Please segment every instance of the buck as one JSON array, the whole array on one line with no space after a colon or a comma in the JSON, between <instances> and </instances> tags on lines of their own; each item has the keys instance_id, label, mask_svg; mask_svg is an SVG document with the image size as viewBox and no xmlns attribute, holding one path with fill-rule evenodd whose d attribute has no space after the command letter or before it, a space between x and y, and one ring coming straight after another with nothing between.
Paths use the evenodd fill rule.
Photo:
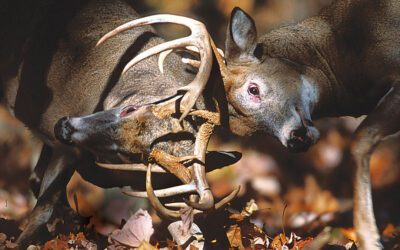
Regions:
<instances>
[{"instance_id":1,"label":"buck","mask_svg":"<svg viewBox=\"0 0 400 250\"><path fill-rule=\"evenodd\" d=\"M149 196L151 202L164 216L179 217L178 211L166 209L157 198L186 193L197 193L198 200L187 200L190 205L203 211L220 207L234 197L238 190L215 205L211 192L205 179L205 165L228 164L241 158L236 154L209 152L206 162L206 146L213 127L220 124L220 116L216 112L192 110L194 105L218 112L212 88L207 89L208 94L202 95L212 68L212 54L208 34L203 24L183 17L158 16L154 19L138 19L138 15L127 1L119 0L84 1L41 1L37 2L21 1L1 3L0 73L2 101L33 133L43 140L44 145L33 175L31 179L38 201L30 216L28 224L18 240L19 247L23 248L38 235L52 216L66 203L65 188L74 170L78 170L84 178L102 187L130 185L134 187L141 186L146 179L146 192L135 190L130 193L136 196ZM191 36L168 42L175 48L196 47L199 52L201 61L197 77L188 71L180 55L173 53L165 61L150 56L166 46L151 27L142 27L122 34L111 39L111 33L99 42L100 38L116 26L132 20L137 25L141 26L155 22L171 22L188 26L192 32ZM186 185L153 191L151 172L160 173L171 172ZM94 160L110 163L135 163L127 168L133 173L101 169L94 166ZM176 183L176 178L158 177L155 186L163 188ZM113 141L129 142L128 147L118 147ZM176 121L180 121L184 131L176 130ZM192 167L186 169L187 161L195 161ZM72 117L88 115L94 112L100 112L80 119ZM115 124L123 124L118 131ZM157 164L161 166L148 166L142 164ZM106 168L114 168L110 165L102 164ZM161 75L158 70L161 65L163 71ZM147 171L146 175L135 172ZM71 147L71 143L81 148Z\"/></svg>"},{"instance_id":2,"label":"buck","mask_svg":"<svg viewBox=\"0 0 400 250\"><path fill-rule=\"evenodd\" d=\"M313 118L336 116L367 116L355 131L351 149L356 165L354 180L354 224L361 249L380 249L379 236L373 212L369 166L369 159L374 149L382 139L399 131L400 127L400 91L399 87L400 69L400 2L387 0L383 1L346 1L338 0L318 15L295 24L282 27L258 37L253 19L239 8L235 8L232 12L225 45L226 68L222 66L227 99L230 106L231 128L234 132L247 135L260 130L277 138L284 146L293 151L305 151L318 140L319 134L312 122Z\"/></svg>"},{"instance_id":3,"label":"buck","mask_svg":"<svg viewBox=\"0 0 400 250\"><path fill-rule=\"evenodd\" d=\"M400 130L398 105L400 105L399 81L400 73L400 1L374 1L370 0L350 1L338 0L319 14L296 24L285 26L258 37L253 18L237 7L232 12L225 44L225 62L215 53L219 63L224 83L228 108L229 122L227 127L234 133L241 135L250 135L256 132L272 135L291 151L299 152L305 151L318 140L319 133L311 119L335 116L368 116L355 131L351 149L356 165L354 180L354 224L361 249L382 249L373 211L369 165L369 159L374 149L380 141Z\"/></svg>"}]
</instances>

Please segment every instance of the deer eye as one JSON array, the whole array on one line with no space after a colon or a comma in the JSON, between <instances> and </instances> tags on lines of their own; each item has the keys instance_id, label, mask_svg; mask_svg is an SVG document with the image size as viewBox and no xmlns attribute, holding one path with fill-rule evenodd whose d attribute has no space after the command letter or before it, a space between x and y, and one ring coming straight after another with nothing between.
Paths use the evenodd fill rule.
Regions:
<instances>
[{"instance_id":1,"label":"deer eye","mask_svg":"<svg viewBox=\"0 0 400 250\"><path fill-rule=\"evenodd\" d=\"M260 94L260 92L258 86L255 84L250 84L248 88L248 93L253 96L257 96L257 98Z\"/></svg>"},{"instance_id":2,"label":"deer eye","mask_svg":"<svg viewBox=\"0 0 400 250\"><path fill-rule=\"evenodd\" d=\"M120 112L120 117L124 117L137 110L137 107L133 106L134 105L129 105L122 109L121 114Z\"/></svg>"},{"instance_id":3,"label":"deer eye","mask_svg":"<svg viewBox=\"0 0 400 250\"><path fill-rule=\"evenodd\" d=\"M262 59L264 50L263 45L262 43L258 43L256 46L256 47L253 52L253 54L256 58L260 60Z\"/></svg>"}]
</instances>

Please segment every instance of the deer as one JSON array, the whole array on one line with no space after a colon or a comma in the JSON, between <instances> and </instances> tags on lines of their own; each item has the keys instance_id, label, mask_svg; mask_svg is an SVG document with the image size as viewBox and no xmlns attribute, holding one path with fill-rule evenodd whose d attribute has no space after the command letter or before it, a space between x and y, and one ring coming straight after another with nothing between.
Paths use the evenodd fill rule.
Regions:
<instances>
[{"instance_id":1,"label":"deer","mask_svg":"<svg viewBox=\"0 0 400 250\"><path fill-rule=\"evenodd\" d=\"M376 146L386 137L400 131L399 120L400 89L398 85L400 78L400 42L398 38L400 34L400 2L391 0L378 1L366 0L338 0L314 16L297 23L281 27L261 35L257 34L254 20L240 8L233 9L227 31L225 45L225 56L226 64L221 67L227 99L229 106L230 127L233 132L242 135L260 132L273 136L291 151L298 152L305 151L318 140L319 132L311 120L326 117L350 116L357 117L363 115L367 116L356 129L352 142L351 151L355 163L354 182L354 224L361 249L381 249L380 239L374 216L369 168L370 157Z\"/></svg>"},{"instance_id":2,"label":"deer","mask_svg":"<svg viewBox=\"0 0 400 250\"><path fill-rule=\"evenodd\" d=\"M220 152L206 152L207 142L215 126L223 124L222 109L214 97L219 95L214 86L208 87L207 82L212 72L212 49L207 31L202 23L188 18L162 15L142 20L130 3L123 0L43 1L33 3L22 1L2 3L0 8L2 12L0 49L1 61L0 68L1 98L10 111L45 143L31 178L32 188L38 199L24 230L17 240L19 247L24 248L37 237L54 214L67 204L65 188L74 171L78 171L85 179L101 187L130 186L130 195L148 197L151 203L161 215L173 219L181 216L178 211L166 208L157 198L192 193L186 203L201 212L220 208L236 196L238 188L219 202L215 202L205 177L205 172L237 161L240 157L238 153ZM170 22L187 26L192 34L187 37L168 42L169 46L198 52L200 59L199 73L193 74L182 61L182 54L166 52L159 60L154 55L167 46L151 27L145 25L158 22ZM132 20L137 27L113 38L115 31L103 36L118 24L128 23ZM117 140L129 141L129 146L123 148L116 145ZM110 163L126 163L131 165L117 168ZM184 182L183 186L169 187L178 181ZM145 185L146 192L139 190ZM123 125L116 131L117 124ZM155 181L150 180L153 172ZM162 188L154 190L153 185ZM164 73L157 71L161 67Z\"/></svg>"},{"instance_id":3,"label":"deer","mask_svg":"<svg viewBox=\"0 0 400 250\"><path fill-rule=\"evenodd\" d=\"M319 132L311 120L326 117L354 116L368 115L354 132L351 149L355 163L354 184L354 226L357 233L357 238L361 249L382 249L373 211L371 184L369 169L369 159L376 146L386 137L396 133L400 128L397 123L399 112L396 107L400 99L398 87L400 67L399 57L400 43L398 38L400 34L400 2L392 0L377 1L369 0L337 0L318 14L297 23L278 28L259 36L253 19L240 8L233 8L226 35L224 59L214 51L224 83L228 113L228 121L225 127L235 134L243 136L261 133L275 137L283 146L294 152L303 152L318 141Z\"/></svg>"},{"instance_id":4,"label":"deer","mask_svg":"<svg viewBox=\"0 0 400 250\"><path fill-rule=\"evenodd\" d=\"M362 51L374 58L381 52L385 62L393 62L395 53L389 45L382 42L378 45L368 44L371 40L363 39L366 31L368 38L373 40L385 28L396 34L394 22L384 22L390 19L395 19L396 2L389 9L390 1L386 1L376 7L372 1L349 2L339 1L317 16L307 19L299 24L281 28L257 38L254 22L250 16L238 8L234 9L228 29L225 49L226 53L226 65L219 60L221 71L224 81L229 110L229 127L235 134L246 135L261 131L276 137L292 151L304 151L318 140L318 132L310 119L329 116L354 115L370 114L356 132L352 150L356 161L357 169L355 176L355 225L361 246L365 249L380 249L379 240L372 209L372 201L368 167L368 159L374 147L386 136L395 132L395 127L384 124L375 117L385 116L388 108L392 108L391 102L396 92L394 63L386 63L389 72L380 64L376 73L369 72L368 77L354 73L362 71L367 64L376 62L364 62L359 58ZM151 171L149 166L146 170L146 188L151 192L149 178ZM377 23L386 24L375 29L356 29ZM361 82L367 82L370 91L362 92ZM359 47L351 41L359 42L366 47ZM390 45L396 46L396 41L388 39ZM132 165L127 168L142 168L137 165ZM348 65L358 66L350 71ZM116 166L102 164L110 169ZM376 48L367 53L367 48ZM374 19L357 18L367 16ZM159 51L170 49L166 46ZM379 81L379 75L384 79ZM190 108L185 111L190 114Z\"/></svg>"}]
</instances>

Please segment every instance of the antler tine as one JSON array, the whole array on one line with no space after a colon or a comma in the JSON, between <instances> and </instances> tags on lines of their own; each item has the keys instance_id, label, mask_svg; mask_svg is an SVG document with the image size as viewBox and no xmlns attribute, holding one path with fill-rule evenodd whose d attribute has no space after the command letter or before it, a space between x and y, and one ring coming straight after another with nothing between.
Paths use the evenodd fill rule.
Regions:
<instances>
[{"instance_id":1,"label":"antler tine","mask_svg":"<svg viewBox=\"0 0 400 250\"><path fill-rule=\"evenodd\" d=\"M221 75L223 79L224 85L226 86L229 84L226 84L230 81L229 72L229 71L225 63L223 56L223 51L217 47L212 39L210 37L210 41L211 47L215 56L220 69Z\"/></svg>"},{"instance_id":2,"label":"antler tine","mask_svg":"<svg viewBox=\"0 0 400 250\"><path fill-rule=\"evenodd\" d=\"M235 198L239 192L241 188L240 184L239 186L232 191L229 195L225 197L221 200L214 205L216 206L214 206L216 210L219 209L227 204Z\"/></svg>"},{"instance_id":3,"label":"antler tine","mask_svg":"<svg viewBox=\"0 0 400 250\"><path fill-rule=\"evenodd\" d=\"M208 143L213 131L215 126L220 124L219 114L208 111L202 110L195 110L189 114L199 116L207 120L207 121L200 126L195 143L194 149L194 153L201 162L204 163ZM199 194L200 198L198 202L193 202L186 200L187 204L196 209L203 210L208 210L214 208L214 198L210 189L208 183L206 179L205 168L204 164L194 163L193 166L193 181L195 182L197 189L197 193Z\"/></svg>"},{"instance_id":4,"label":"antler tine","mask_svg":"<svg viewBox=\"0 0 400 250\"><path fill-rule=\"evenodd\" d=\"M209 44L209 37L207 32L207 38L202 38L207 40L207 46L198 46L200 55L200 64L198 72L195 78L192 82L178 90L182 90L187 91L182 100L182 102L186 102L186 108L179 120L181 121L185 118L192 108L205 87L211 72L212 62L212 55L211 48Z\"/></svg>"},{"instance_id":5,"label":"antler tine","mask_svg":"<svg viewBox=\"0 0 400 250\"><path fill-rule=\"evenodd\" d=\"M238 187L234 189L231 193L215 204L214 209L217 210L221 208L226 205L236 197L239 192L241 188L240 184ZM188 207L188 206L187 202L176 202L172 203L168 203L164 205L167 207L184 208ZM201 211L196 209L193 211L204 212L202 211ZM191 205L190 201L189 202Z\"/></svg>"},{"instance_id":6,"label":"antler tine","mask_svg":"<svg viewBox=\"0 0 400 250\"><path fill-rule=\"evenodd\" d=\"M104 36L98 41L97 45L101 44L112 37L124 31L140 26L158 23L173 23L183 25L187 27L191 30L191 34L187 37L164 43L150 49L137 56L125 66L123 73L136 63L150 56L170 49L174 49L180 47L195 46L199 52L201 62L198 73L193 81L185 87L178 89L178 92L184 91L185 93L181 102L184 108L184 110L179 120L182 121L188 114L194 105L201 93L204 89L211 72L212 62L212 54L209 35L204 25L200 22L193 19L174 15L163 14L159 15L155 15L133 20L118 27Z\"/></svg>"},{"instance_id":7,"label":"antler tine","mask_svg":"<svg viewBox=\"0 0 400 250\"><path fill-rule=\"evenodd\" d=\"M182 38L160 44L149 49L141 53L135 57L130 61L128 63L124 68L122 72L122 74L124 74L133 66L139 62L149 57L167 50L173 49L181 47L185 47L185 46L190 44L191 40L190 38Z\"/></svg>"},{"instance_id":8,"label":"antler tine","mask_svg":"<svg viewBox=\"0 0 400 250\"><path fill-rule=\"evenodd\" d=\"M157 190L154 191L155 195L162 198L164 197L168 197L186 193L191 193L196 192L196 188L194 184L192 183L188 183L190 184L186 184L178 186L174 186L174 187ZM124 188L123 193L130 196L136 197L147 198L147 192L145 191L141 191L127 190L127 188Z\"/></svg>"},{"instance_id":9,"label":"antler tine","mask_svg":"<svg viewBox=\"0 0 400 250\"><path fill-rule=\"evenodd\" d=\"M180 24L186 26L190 28L192 32L195 27L192 25L193 21L202 24L195 20L181 16L166 14L157 14L159 15L154 15L140 18L133 20L119 26L113 30L109 32L101 38L99 40L96 45L97 47L103 43L107 40L115 36L120 33L138 27L148 25L159 23L171 23Z\"/></svg>"},{"instance_id":10,"label":"antler tine","mask_svg":"<svg viewBox=\"0 0 400 250\"><path fill-rule=\"evenodd\" d=\"M151 165L153 164L149 164L148 169L146 175L146 190L148 197L148 199L151 204L155 209L155 210L163 216L172 219L179 218L181 214L179 211L171 210L165 207L160 201L154 192L152 185L151 176Z\"/></svg>"},{"instance_id":11,"label":"antler tine","mask_svg":"<svg viewBox=\"0 0 400 250\"><path fill-rule=\"evenodd\" d=\"M112 164L96 162L96 166L97 165L103 168L114 170L118 170L137 171L141 171L146 172L148 167L148 166L145 165L140 163L138 164ZM154 168L152 168L152 172L157 173L167 173L167 171L162 168L158 166L154 166Z\"/></svg>"}]
</instances>

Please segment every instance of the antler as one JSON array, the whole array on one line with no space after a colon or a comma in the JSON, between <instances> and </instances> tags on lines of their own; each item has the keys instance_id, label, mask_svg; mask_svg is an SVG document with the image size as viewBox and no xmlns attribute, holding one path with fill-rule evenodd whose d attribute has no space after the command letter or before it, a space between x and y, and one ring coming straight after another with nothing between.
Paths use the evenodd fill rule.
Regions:
<instances>
[{"instance_id":1,"label":"antler","mask_svg":"<svg viewBox=\"0 0 400 250\"><path fill-rule=\"evenodd\" d=\"M220 124L219 114L204 110L194 110L188 114L197 116L206 120L200 127L196 139L194 147L194 156L176 157L168 154L158 149L153 149L150 154L149 161L158 164L162 167L151 164L147 166L143 164L97 164L100 166L112 169L139 171L146 171L146 192L130 190L125 190L124 193L131 196L140 197L147 197L155 209L163 216L167 218L179 218L180 215L178 211L172 210L167 208L159 201L159 197L166 197L189 193L198 193L198 201L192 200L185 200L186 204L196 209L196 211L203 211L217 209L228 203L237 195L239 188L235 189L232 193L214 205L214 199L206 179L205 168L205 158L207 146L215 126ZM158 190L154 191L152 186L151 177L151 172L163 173L168 172L172 173L182 181L184 185ZM182 163L184 161L192 161L196 162L192 166L187 169Z\"/></svg>"},{"instance_id":2,"label":"antler","mask_svg":"<svg viewBox=\"0 0 400 250\"><path fill-rule=\"evenodd\" d=\"M138 171L147 171L148 166L147 166L144 164L140 163L136 164L132 163L126 164L113 164L96 162L96 166L97 165L104 168L114 170L119 170ZM154 167L152 170L152 172L159 173L167 173L167 171L162 168L158 166L154 166Z\"/></svg>"},{"instance_id":3,"label":"antler","mask_svg":"<svg viewBox=\"0 0 400 250\"><path fill-rule=\"evenodd\" d=\"M131 21L120 26L108 33L99 40L96 47L112 37L122 32L136 27L158 23L172 23L184 25L191 30L191 35L187 37L181 38L158 45L139 54L128 63L123 70L123 74L131 67L140 61L158 53L168 50L193 46L197 48L200 55L200 64L198 73L193 81L186 86L179 88L177 94L183 91L187 93L183 95L181 103L184 107L184 111L180 117L179 121L183 120L188 114L194 105L201 93L204 89L210 75L212 64L212 54L209 35L205 27L201 22L185 17L173 15L162 14L160 15L155 15L142 18Z\"/></svg>"},{"instance_id":4,"label":"antler","mask_svg":"<svg viewBox=\"0 0 400 250\"><path fill-rule=\"evenodd\" d=\"M181 214L177 211L168 209L159 201L158 197L165 197L188 193L197 193L198 195L191 195L191 201L185 200L186 204L196 209L195 211L217 209L223 206L229 202L239 193L240 186L229 195L216 204L214 204L214 199L205 177L205 156L208 142L211 136L215 126L220 124L219 118L219 114L203 110L198 110L190 112L201 93L204 89L211 72L212 62L212 49L215 54L224 80L224 82L230 78L224 61L203 24L195 20L184 17L172 15L156 15L134 20L118 27L104 36L98 41L97 46L114 36L120 33L133 28L146 25L158 23L171 23L180 24L188 27L192 31L190 36L163 43L145 51L133 58L125 67L122 73L124 73L131 67L142 60L161 52L158 62L161 73L163 70L163 62L167 55L175 49L184 48L188 50L199 54L200 60L199 65L194 61L183 61L186 63L193 64L198 69L198 73L193 81L186 86L178 89L177 95L168 101L158 104L153 112L157 117L162 118L175 112L176 108L175 102L181 98L179 110L182 114L179 120L180 123L188 114L199 116L207 120L200 127L195 143L194 150L194 155L197 161L192 166L187 169L175 164L174 168L165 164L165 160L174 159L173 157L163 157L164 161L157 161L156 158L154 163L159 163L163 169L155 165L153 169L152 163L147 166L137 164L131 165L117 166L110 164L102 164L103 167L115 169L146 171L146 192L130 191L125 193L133 196L148 197L150 202L157 211L166 217L173 218L177 218ZM185 184L180 186L154 191L152 186L151 177L151 172L165 173L164 169L176 175ZM186 94L181 95L182 90Z\"/></svg>"}]
</instances>

